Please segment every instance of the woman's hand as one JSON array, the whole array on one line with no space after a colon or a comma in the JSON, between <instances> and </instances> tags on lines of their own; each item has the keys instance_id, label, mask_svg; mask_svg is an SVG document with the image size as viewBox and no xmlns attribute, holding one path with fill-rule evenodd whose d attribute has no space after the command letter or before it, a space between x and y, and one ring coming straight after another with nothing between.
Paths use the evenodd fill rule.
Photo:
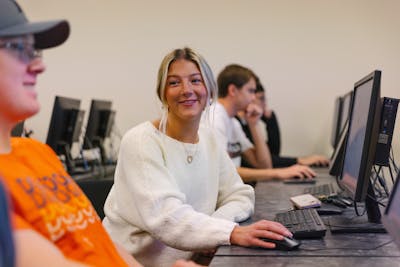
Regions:
<instances>
[{"instance_id":1,"label":"woman's hand","mask_svg":"<svg viewBox=\"0 0 400 267\"><path fill-rule=\"evenodd\" d=\"M281 224L277 222L265 220L262 220L247 226L236 226L233 230L231 234L230 240L231 244L233 244L247 247L254 246L268 248L275 248L275 244L270 242L263 241L259 238L267 238L271 239L282 240L285 236L292 237L292 233Z\"/></svg>"}]
</instances>

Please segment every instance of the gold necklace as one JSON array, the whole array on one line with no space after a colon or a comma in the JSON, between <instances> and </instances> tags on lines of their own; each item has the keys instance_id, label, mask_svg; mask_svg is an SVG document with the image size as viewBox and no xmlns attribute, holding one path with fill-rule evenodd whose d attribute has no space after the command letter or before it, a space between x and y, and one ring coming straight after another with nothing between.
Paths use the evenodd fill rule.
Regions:
<instances>
[{"instance_id":1,"label":"gold necklace","mask_svg":"<svg viewBox=\"0 0 400 267\"><path fill-rule=\"evenodd\" d=\"M186 154L186 160L188 164L191 164L198 150L198 143L194 144L182 143L183 146Z\"/></svg>"}]
</instances>

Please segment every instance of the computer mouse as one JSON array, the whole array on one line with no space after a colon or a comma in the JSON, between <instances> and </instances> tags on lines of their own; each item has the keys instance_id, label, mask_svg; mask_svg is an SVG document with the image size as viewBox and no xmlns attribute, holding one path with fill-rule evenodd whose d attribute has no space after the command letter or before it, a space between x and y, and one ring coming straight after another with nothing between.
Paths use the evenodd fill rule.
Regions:
<instances>
[{"instance_id":1,"label":"computer mouse","mask_svg":"<svg viewBox=\"0 0 400 267\"><path fill-rule=\"evenodd\" d=\"M292 238L288 237L283 237L285 238L281 240L277 240L268 238L260 238L264 241L273 243L276 245L274 249L279 250L284 250L286 251L298 249L299 245L300 247L301 242Z\"/></svg>"}]
</instances>

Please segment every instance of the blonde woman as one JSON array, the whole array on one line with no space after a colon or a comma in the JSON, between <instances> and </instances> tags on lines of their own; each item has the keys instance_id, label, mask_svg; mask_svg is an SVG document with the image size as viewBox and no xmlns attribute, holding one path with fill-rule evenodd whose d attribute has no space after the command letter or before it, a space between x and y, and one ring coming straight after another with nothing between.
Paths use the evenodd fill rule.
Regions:
<instances>
[{"instance_id":1,"label":"blonde woman","mask_svg":"<svg viewBox=\"0 0 400 267\"><path fill-rule=\"evenodd\" d=\"M166 55L160 66L158 76L157 94L163 105L164 114L160 120L144 122L128 131L123 138L115 175L115 182L105 203L105 218L103 223L113 239L124 246L139 262L146 266L167 266L179 258L189 259L194 251L205 251L214 249L219 245L233 244L248 246L275 247L272 243L261 241L259 237L281 239L292 234L278 222L260 221L249 226L239 226L237 222L245 220L254 212L254 190L243 183L225 149L217 140L212 129L199 126L203 111L207 113L211 103L216 101L217 89L210 67L203 58L190 48L177 49Z\"/></svg>"}]
</instances>

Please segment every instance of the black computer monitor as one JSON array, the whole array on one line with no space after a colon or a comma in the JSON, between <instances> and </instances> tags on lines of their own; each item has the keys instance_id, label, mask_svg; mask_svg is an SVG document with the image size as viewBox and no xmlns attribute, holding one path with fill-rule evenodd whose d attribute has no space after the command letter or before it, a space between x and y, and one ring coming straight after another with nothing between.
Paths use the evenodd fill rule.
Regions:
<instances>
[{"instance_id":1,"label":"black computer monitor","mask_svg":"<svg viewBox=\"0 0 400 267\"><path fill-rule=\"evenodd\" d=\"M348 122L350 108L352 97L353 91L351 91L346 94L342 96L337 97L335 100L334 106L333 121L331 139L331 143L332 147L336 149L336 147L340 139L340 137L345 127Z\"/></svg>"},{"instance_id":2,"label":"black computer monitor","mask_svg":"<svg viewBox=\"0 0 400 267\"><path fill-rule=\"evenodd\" d=\"M14 137L21 137L23 133L24 127L24 121L23 121L21 122L20 122L15 126L14 127L12 130L11 135Z\"/></svg>"},{"instance_id":3,"label":"black computer monitor","mask_svg":"<svg viewBox=\"0 0 400 267\"><path fill-rule=\"evenodd\" d=\"M109 137L114 123L115 115L115 111L111 110L112 105L112 101L102 100L98 100L92 99L91 104L90 111L85 134L84 143L84 148L87 149L95 148L96 147L100 149L103 164L106 164L107 162L103 145L105 138Z\"/></svg>"},{"instance_id":4,"label":"black computer monitor","mask_svg":"<svg viewBox=\"0 0 400 267\"><path fill-rule=\"evenodd\" d=\"M348 123L350 112L350 108L352 100L353 94L353 90L342 96L342 105L340 119L339 124L340 134Z\"/></svg>"},{"instance_id":5,"label":"black computer monitor","mask_svg":"<svg viewBox=\"0 0 400 267\"><path fill-rule=\"evenodd\" d=\"M337 127L335 132L338 134L335 146L331 156L329 167L329 174L337 177L341 175L344 155L344 150L347 138L348 131L349 117L351 102L352 104L353 91L351 91L346 94L340 97L341 101L338 115L336 115L337 119Z\"/></svg>"},{"instance_id":6,"label":"black computer monitor","mask_svg":"<svg viewBox=\"0 0 400 267\"><path fill-rule=\"evenodd\" d=\"M382 221L387 231L400 249L400 172L398 172L397 178L390 195L389 200L382 218Z\"/></svg>"},{"instance_id":7,"label":"black computer monitor","mask_svg":"<svg viewBox=\"0 0 400 267\"><path fill-rule=\"evenodd\" d=\"M79 141L84 114L84 110L80 110L80 100L66 97L56 96L54 103L51 119L46 142L58 155L64 155L68 171L73 174L74 170L74 163L71 157L70 150L73 143Z\"/></svg>"},{"instance_id":8,"label":"black computer monitor","mask_svg":"<svg viewBox=\"0 0 400 267\"><path fill-rule=\"evenodd\" d=\"M329 166L329 174L333 176L338 177L341 175L343 164L344 154L346 141L348 134L348 122L344 127L340 134L339 139L335 147L330 159Z\"/></svg>"},{"instance_id":9,"label":"black computer monitor","mask_svg":"<svg viewBox=\"0 0 400 267\"><path fill-rule=\"evenodd\" d=\"M337 219L334 223L337 228L344 227L345 232L384 232L383 226L380 223L381 215L370 180L371 173L374 162L375 153L378 135L381 106L380 95L380 89L381 71L374 71L356 83L354 89L354 93L350 111L348 134L344 150L344 155L342 173L339 180L339 184L354 201L356 203L361 202L365 202L365 210L367 214L367 219L361 216L356 219L343 220L341 225Z\"/></svg>"},{"instance_id":10,"label":"black computer monitor","mask_svg":"<svg viewBox=\"0 0 400 267\"><path fill-rule=\"evenodd\" d=\"M375 71L360 81L356 83L354 90L354 98L350 115L348 136L345 148L345 152L342 173L340 181L342 186L346 189L356 202L364 201L367 195L368 183L370 180L371 172L374 161L376 146L378 138L379 121L381 108L380 93L380 83L381 71Z\"/></svg>"},{"instance_id":11,"label":"black computer monitor","mask_svg":"<svg viewBox=\"0 0 400 267\"><path fill-rule=\"evenodd\" d=\"M331 144L333 148L335 148L338 142L340 133L340 127L342 111L343 98L340 96L335 99L333 116L333 120L331 138Z\"/></svg>"}]
</instances>

